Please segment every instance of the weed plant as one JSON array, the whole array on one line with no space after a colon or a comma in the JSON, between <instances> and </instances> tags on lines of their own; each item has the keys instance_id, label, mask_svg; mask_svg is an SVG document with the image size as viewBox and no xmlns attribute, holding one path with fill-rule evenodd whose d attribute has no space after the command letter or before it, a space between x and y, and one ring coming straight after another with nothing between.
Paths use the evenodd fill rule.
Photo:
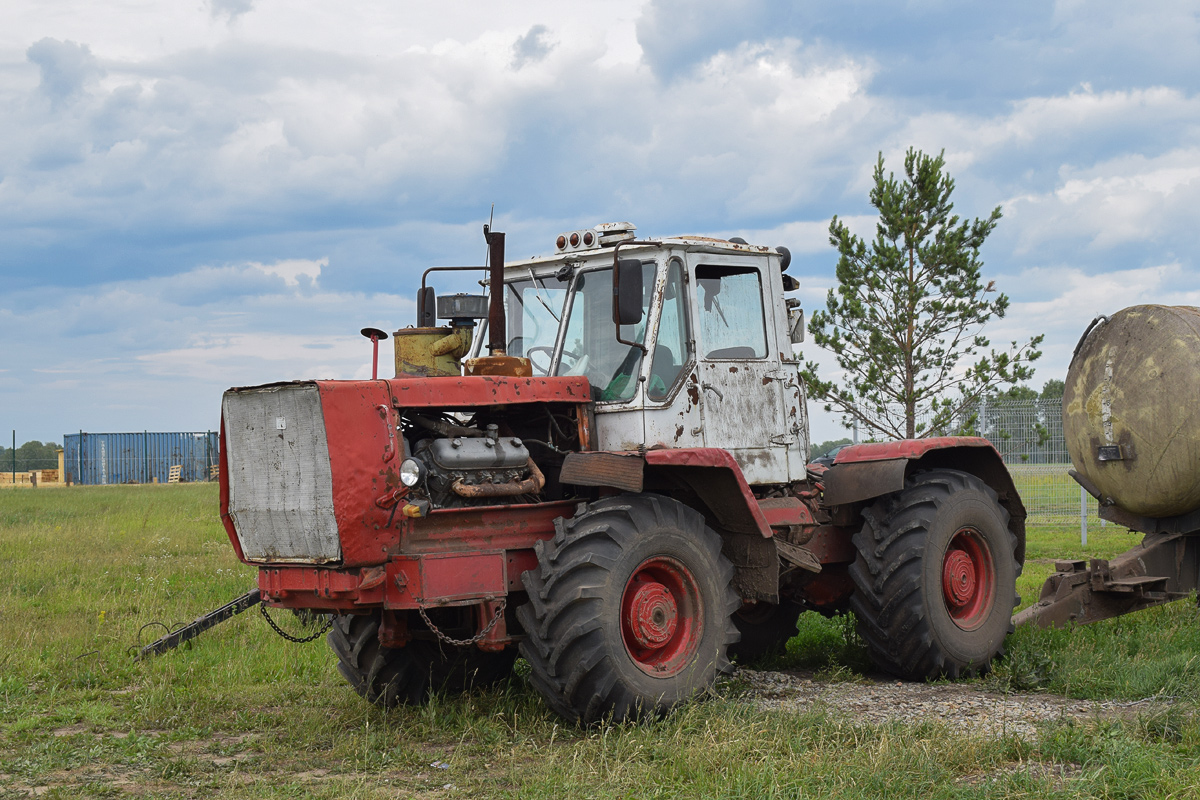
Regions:
<instances>
[{"instance_id":1,"label":"weed plant","mask_svg":"<svg viewBox=\"0 0 1200 800\"><path fill-rule=\"evenodd\" d=\"M1022 630L1010 637L1007 656L979 690L1040 689L1106 702L1169 694L1178 701L1124 721L1046 724L1035 743L1013 736L989 741L937 723L872 725L825 713L763 712L731 690L641 725L566 726L543 707L521 667L500 687L458 696L437 696L426 706L384 711L364 703L342 680L323 641L300 646L282 641L251 610L167 656L135 663L128 653L144 624L184 622L251 588L255 571L237 563L218 518L215 485L12 491L0 494L0 563L9 568L0 592L0 800L29 797L298 798L496 797L631 798L1187 797L1200 795L1200 731L1194 715L1200 647L1195 603L1182 603L1088 627L1058 631ZM850 619L804 615L800 632L774 667L809 670L829 679L858 680L871 671ZM1031 560L1080 555L1066 531L1030 535ZM1095 554L1110 555L1129 546L1115 533ZM280 625L301 634L301 621L279 613ZM1037 585L1026 572L1021 592L1031 602Z\"/></svg>"}]
</instances>

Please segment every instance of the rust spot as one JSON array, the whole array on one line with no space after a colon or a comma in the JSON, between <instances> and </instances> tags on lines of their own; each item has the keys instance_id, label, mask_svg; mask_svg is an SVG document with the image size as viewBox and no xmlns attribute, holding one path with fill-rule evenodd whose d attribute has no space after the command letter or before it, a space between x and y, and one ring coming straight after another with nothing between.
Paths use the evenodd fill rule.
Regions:
<instances>
[{"instance_id":1,"label":"rust spot","mask_svg":"<svg viewBox=\"0 0 1200 800\"><path fill-rule=\"evenodd\" d=\"M738 372L739 371L737 366L734 365L729 367L729 373L734 374Z\"/></svg>"},{"instance_id":2,"label":"rust spot","mask_svg":"<svg viewBox=\"0 0 1200 800\"><path fill-rule=\"evenodd\" d=\"M762 385L766 386L770 384L772 378L768 376L764 376L762 379Z\"/></svg>"},{"instance_id":3,"label":"rust spot","mask_svg":"<svg viewBox=\"0 0 1200 800\"><path fill-rule=\"evenodd\" d=\"M684 432L684 426L681 424L677 426L675 432L675 441L679 441L682 436Z\"/></svg>"}]
</instances>

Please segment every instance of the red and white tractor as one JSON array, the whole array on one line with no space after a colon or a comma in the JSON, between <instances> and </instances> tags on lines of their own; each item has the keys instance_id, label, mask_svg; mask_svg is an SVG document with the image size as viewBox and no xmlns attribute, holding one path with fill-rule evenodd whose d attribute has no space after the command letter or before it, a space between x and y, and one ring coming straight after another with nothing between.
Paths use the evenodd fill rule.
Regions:
<instances>
[{"instance_id":1,"label":"red and white tractor","mask_svg":"<svg viewBox=\"0 0 1200 800\"><path fill-rule=\"evenodd\" d=\"M663 711L710 688L731 665L778 649L793 635L802 610L831 614L851 609L877 666L905 679L950 678L986 670L1008 634L1024 547L1024 507L997 452L982 438L933 438L846 447L827 471L809 470L805 393L793 347L804 334L786 249L694 236L638 240L631 224L608 224L559 236L554 255L504 263L504 234L489 230L488 295L435 295L422 278L417 327L395 331L396 377L365 380L310 380L231 389L222 398L221 514L238 558L256 567L263 604L334 615L328 638L347 680L367 700L385 705L421 702L432 689L484 685L506 676L519 652L530 664L532 683L551 708L569 720L625 719ZM375 343L388 334L366 328Z\"/></svg>"}]
</instances>

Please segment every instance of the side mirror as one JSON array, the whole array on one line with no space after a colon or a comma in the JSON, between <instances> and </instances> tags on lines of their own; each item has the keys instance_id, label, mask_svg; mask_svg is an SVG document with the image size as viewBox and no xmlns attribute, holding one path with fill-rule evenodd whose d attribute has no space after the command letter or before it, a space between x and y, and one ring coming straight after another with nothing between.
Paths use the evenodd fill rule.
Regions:
<instances>
[{"instance_id":1,"label":"side mirror","mask_svg":"<svg viewBox=\"0 0 1200 800\"><path fill-rule=\"evenodd\" d=\"M792 307L788 309L789 325L789 338L791 343L796 344L804 343L805 329L805 314L803 308L797 307Z\"/></svg>"},{"instance_id":2,"label":"side mirror","mask_svg":"<svg viewBox=\"0 0 1200 800\"><path fill-rule=\"evenodd\" d=\"M642 302L644 293L642 263L639 259L618 259L614 280L613 315L617 325L633 325L642 321Z\"/></svg>"}]
</instances>

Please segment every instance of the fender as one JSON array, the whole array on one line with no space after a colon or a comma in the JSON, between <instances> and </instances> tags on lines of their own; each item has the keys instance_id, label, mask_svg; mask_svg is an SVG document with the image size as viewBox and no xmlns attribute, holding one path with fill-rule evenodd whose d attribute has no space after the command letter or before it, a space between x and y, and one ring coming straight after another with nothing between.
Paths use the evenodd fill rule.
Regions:
<instances>
[{"instance_id":1,"label":"fender","mask_svg":"<svg viewBox=\"0 0 1200 800\"><path fill-rule=\"evenodd\" d=\"M717 522L716 527L733 533L758 535L766 539L773 536L772 525L812 524L811 516L798 504L781 512L807 515L802 519L776 519L780 511L762 508L753 493L739 465L728 451L717 448L683 448L620 452L594 451L567 454L559 479L568 484L610 487L633 492L649 491L672 495L681 487L694 495L692 505Z\"/></svg>"},{"instance_id":2,"label":"fender","mask_svg":"<svg viewBox=\"0 0 1200 800\"><path fill-rule=\"evenodd\" d=\"M869 501L903 489L909 476L919 470L939 468L955 469L976 476L996 492L1000 503L1010 514L1009 528L1018 539L1017 558L1023 562L1025 547L1025 527L1026 511L1011 477L1000 455L988 440L980 437L931 437L929 438L854 445L841 450L823 479L825 504L832 507Z\"/></svg>"},{"instance_id":3,"label":"fender","mask_svg":"<svg viewBox=\"0 0 1200 800\"><path fill-rule=\"evenodd\" d=\"M567 455L560 478L566 483L610 487L633 492L654 492L673 497L702 513L722 537L722 552L734 566L734 590L747 602L779 602L779 558L773 536L773 526L816 525L811 512L798 498L782 498L760 501L755 497L739 465L728 451L717 448L681 448L626 452L581 452Z\"/></svg>"}]
</instances>

